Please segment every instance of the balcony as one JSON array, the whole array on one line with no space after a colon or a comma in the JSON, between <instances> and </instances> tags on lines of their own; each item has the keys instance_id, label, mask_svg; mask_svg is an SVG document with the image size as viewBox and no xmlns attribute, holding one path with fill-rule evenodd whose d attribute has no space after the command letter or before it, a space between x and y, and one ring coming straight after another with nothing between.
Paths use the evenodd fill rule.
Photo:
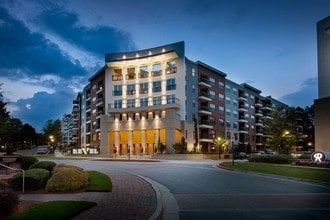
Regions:
<instances>
[{"instance_id":1,"label":"balcony","mask_svg":"<svg viewBox=\"0 0 330 220\"><path fill-rule=\"evenodd\" d=\"M238 109L239 112L248 112L248 111L244 106L240 105Z\"/></svg>"},{"instance_id":2,"label":"balcony","mask_svg":"<svg viewBox=\"0 0 330 220\"><path fill-rule=\"evenodd\" d=\"M165 72L167 73L165 74L173 74L177 72L177 67L170 67L166 68Z\"/></svg>"},{"instance_id":3,"label":"balcony","mask_svg":"<svg viewBox=\"0 0 330 220\"><path fill-rule=\"evenodd\" d=\"M127 112L146 111L160 110L172 108L178 109L180 108L179 99L175 98L172 99L168 99L167 98L166 103L158 102L150 101L152 102L146 102L140 103L140 105L129 103L125 106L123 105L119 105L109 104L108 107L108 113L118 113Z\"/></svg>"},{"instance_id":4,"label":"balcony","mask_svg":"<svg viewBox=\"0 0 330 220\"><path fill-rule=\"evenodd\" d=\"M246 97L242 96L238 97L238 100L240 101L247 102L248 101Z\"/></svg>"},{"instance_id":5,"label":"balcony","mask_svg":"<svg viewBox=\"0 0 330 220\"><path fill-rule=\"evenodd\" d=\"M199 84L200 86L204 86L209 88L213 87L212 86L209 80L206 78L201 77L199 80Z\"/></svg>"},{"instance_id":6,"label":"balcony","mask_svg":"<svg viewBox=\"0 0 330 220\"><path fill-rule=\"evenodd\" d=\"M247 123L248 121L248 119L246 117L242 116L240 116L238 121L242 123Z\"/></svg>"},{"instance_id":7,"label":"balcony","mask_svg":"<svg viewBox=\"0 0 330 220\"><path fill-rule=\"evenodd\" d=\"M239 133L247 134L248 132L249 131L245 128L241 128L243 129L239 129Z\"/></svg>"},{"instance_id":8,"label":"balcony","mask_svg":"<svg viewBox=\"0 0 330 220\"><path fill-rule=\"evenodd\" d=\"M256 101L255 106L260 107L262 107L262 103L261 102L257 102Z\"/></svg>"},{"instance_id":9,"label":"balcony","mask_svg":"<svg viewBox=\"0 0 330 220\"><path fill-rule=\"evenodd\" d=\"M200 92L199 99L207 101L212 101L212 100L210 96L207 92Z\"/></svg>"},{"instance_id":10,"label":"balcony","mask_svg":"<svg viewBox=\"0 0 330 220\"><path fill-rule=\"evenodd\" d=\"M256 122L256 124L254 125L261 127L263 127L263 123L261 122Z\"/></svg>"},{"instance_id":11,"label":"balcony","mask_svg":"<svg viewBox=\"0 0 330 220\"><path fill-rule=\"evenodd\" d=\"M103 98L101 98L97 99L96 107L97 106L104 104L103 103Z\"/></svg>"},{"instance_id":12,"label":"balcony","mask_svg":"<svg viewBox=\"0 0 330 220\"><path fill-rule=\"evenodd\" d=\"M103 86L100 86L96 92L96 94L100 94L99 93L103 92Z\"/></svg>"},{"instance_id":13,"label":"balcony","mask_svg":"<svg viewBox=\"0 0 330 220\"><path fill-rule=\"evenodd\" d=\"M211 115L212 113L211 109L209 107L205 106L201 106L199 110L199 113L204 114L206 114Z\"/></svg>"},{"instance_id":14,"label":"balcony","mask_svg":"<svg viewBox=\"0 0 330 220\"><path fill-rule=\"evenodd\" d=\"M210 134L209 134L201 134L199 138L199 141L202 142L206 142L213 143L214 136L213 138L214 135Z\"/></svg>"},{"instance_id":15,"label":"balcony","mask_svg":"<svg viewBox=\"0 0 330 220\"><path fill-rule=\"evenodd\" d=\"M270 105L266 105L262 107L262 110L267 111L272 111L273 110L271 106Z\"/></svg>"},{"instance_id":16,"label":"balcony","mask_svg":"<svg viewBox=\"0 0 330 220\"><path fill-rule=\"evenodd\" d=\"M123 80L123 76L121 75L112 75L112 81L122 81Z\"/></svg>"},{"instance_id":17,"label":"balcony","mask_svg":"<svg viewBox=\"0 0 330 220\"><path fill-rule=\"evenodd\" d=\"M201 120L199 124L200 129L201 128L205 128L212 129L214 124L214 121L208 120Z\"/></svg>"},{"instance_id":18,"label":"balcony","mask_svg":"<svg viewBox=\"0 0 330 220\"><path fill-rule=\"evenodd\" d=\"M264 116L263 115L261 112L257 112L256 111L255 116L260 117Z\"/></svg>"},{"instance_id":19,"label":"balcony","mask_svg":"<svg viewBox=\"0 0 330 220\"><path fill-rule=\"evenodd\" d=\"M271 120L274 119L270 116L266 115L267 116L263 116L263 119L267 119Z\"/></svg>"}]
</instances>

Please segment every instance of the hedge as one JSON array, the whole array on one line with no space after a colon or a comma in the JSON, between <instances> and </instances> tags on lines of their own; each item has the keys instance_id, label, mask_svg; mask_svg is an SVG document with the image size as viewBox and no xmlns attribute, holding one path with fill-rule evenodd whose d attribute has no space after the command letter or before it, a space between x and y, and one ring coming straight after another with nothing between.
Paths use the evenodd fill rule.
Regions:
<instances>
[{"instance_id":1,"label":"hedge","mask_svg":"<svg viewBox=\"0 0 330 220\"><path fill-rule=\"evenodd\" d=\"M280 164L286 164L290 163L290 160L287 158L280 156L269 156L264 155L260 156L254 156L249 158L249 162L269 163Z\"/></svg>"},{"instance_id":2,"label":"hedge","mask_svg":"<svg viewBox=\"0 0 330 220\"><path fill-rule=\"evenodd\" d=\"M25 189L28 190L35 190L39 189L44 188L50 175L49 171L45 169L35 168L37 169L30 169L25 171ZM12 188L16 190L21 190L22 188L23 175L22 173L18 173L9 180L9 183Z\"/></svg>"},{"instance_id":3,"label":"hedge","mask_svg":"<svg viewBox=\"0 0 330 220\"><path fill-rule=\"evenodd\" d=\"M52 172L53 169L56 165L56 163L52 161L39 161L35 163L29 167L29 169L38 168L45 169L49 171L50 172Z\"/></svg>"},{"instance_id":4,"label":"hedge","mask_svg":"<svg viewBox=\"0 0 330 220\"><path fill-rule=\"evenodd\" d=\"M9 188L10 187L8 183L0 179L0 190L3 189Z\"/></svg>"},{"instance_id":5,"label":"hedge","mask_svg":"<svg viewBox=\"0 0 330 220\"><path fill-rule=\"evenodd\" d=\"M30 166L39 161L38 160L38 159L34 157L28 156L19 156L16 161L21 163L23 171L24 170L26 170L30 168Z\"/></svg>"}]
</instances>

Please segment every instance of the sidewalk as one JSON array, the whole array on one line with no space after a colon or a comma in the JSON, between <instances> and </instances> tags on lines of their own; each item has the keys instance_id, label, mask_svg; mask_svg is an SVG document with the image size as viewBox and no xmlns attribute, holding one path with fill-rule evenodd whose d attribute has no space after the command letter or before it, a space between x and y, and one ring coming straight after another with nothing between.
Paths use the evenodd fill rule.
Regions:
<instances>
[{"instance_id":1,"label":"sidewalk","mask_svg":"<svg viewBox=\"0 0 330 220\"><path fill-rule=\"evenodd\" d=\"M112 192L87 192L67 194L20 194L20 200L37 201L68 200L73 200L92 201L97 203L98 205L82 213L74 218L75 220L90 219L96 219L100 220L109 219L157 219L161 213L159 205L157 206L158 199L159 199L153 187L150 183L139 177L128 173L112 170L99 170L102 172L110 176L112 181L113 187Z\"/></svg>"}]
</instances>

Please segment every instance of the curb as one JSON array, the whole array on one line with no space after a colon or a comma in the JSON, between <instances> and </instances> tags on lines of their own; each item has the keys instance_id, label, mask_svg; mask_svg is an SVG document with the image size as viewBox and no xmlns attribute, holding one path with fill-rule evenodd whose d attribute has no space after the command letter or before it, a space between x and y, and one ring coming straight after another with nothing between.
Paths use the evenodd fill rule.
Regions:
<instances>
[{"instance_id":1,"label":"curb","mask_svg":"<svg viewBox=\"0 0 330 220\"><path fill-rule=\"evenodd\" d=\"M234 171L234 169L232 168L224 167L226 166L217 165L218 168L223 169L229 171Z\"/></svg>"}]
</instances>

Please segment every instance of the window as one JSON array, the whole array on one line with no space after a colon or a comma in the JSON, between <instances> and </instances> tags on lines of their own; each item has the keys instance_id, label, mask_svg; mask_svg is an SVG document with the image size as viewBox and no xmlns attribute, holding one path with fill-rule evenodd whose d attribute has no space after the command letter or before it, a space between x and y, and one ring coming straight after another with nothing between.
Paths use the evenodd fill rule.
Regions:
<instances>
[{"instance_id":1,"label":"window","mask_svg":"<svg viewBox=\"0 0 330 220\"><path fill-rule=\"evenodd\" d=\"M172 104L176 102L175 95L174 94L172 95L167 95L167 104Z\"/></svg>"},{"instance_id":2,"label":"window","mask_svg":"<svg viewBox=\"0 0 330 220\"><path fill-rule=\"evenodd\" d=\"M224 88L224 82L220 81L219 81L218 85L219 83L219 88L222 89Z\"/></svg>"},{"instance_id":3,"label":"window","mask_svg":"<svg viewBox=\"0 0 330 220\"><path fill-rule=\"evenodd\" d=\"M127 99L127 108L135 108L135 99Z\"/></svg>"},{"instance_id":4,"label":"window","mask_svg":"<svg viewBox=\"0 0 330 220\"><path fill-rule=\"evenodd\" d=\"M155 81L154 80L153 85L152 91L155 92L160 92L161 90L161 81Z\"/></svg>"},{"instance_id":5,"label":"window","mask_svg":"<svg viewBox=\"0 0 330 220\"><path fill-rule=\"evenodd\" d=\"M196 86L194 85L192 85L192 92L195 93L196 91Z\"/></svg>"},{"instance_id":6,"label":"window","mask_svg":"<svg viewBox=\"0 0 330 220\"><path fill-rule=\"evenodd\" d=\"M223 126L224 124L224 120L220 118L219 121L219 125Z\"/></svg>"},{"instance_id":7,"label":"window","mask_svg":"<svg viewBox=\"0 0 330 220\"><path fill-rule=\"evenodd\" d=\"M230 116L231 114L231 113L230 109L226 109L226 115Z\"/></svg>"},{"instance_id":8,"label":"window","mask_svg":"<svg viewBox=\"0 0 330 220\"><path fill-rule=\"evenodd\" d=\"M135 84L128 84L127 87L127 95L134 95L136 91L135 90Z\"/></svg>"},{"instance_id":9,"label":"window","mask_svg":"<svg viewBox=\"0 0 330 220\"><path fill-rule=\"evenodd\" d=\"M215 92L214 91L210 91L209 96L211 99L214 99L215 95Z\"/></svg>"},{"instance_id":10,"label":"window","mask_svg":"<svg viewBox=\"0 0 330 220\"><path fill-rule=\"evenodd\" d=\"M219 100L222 101L224 100L224 94L220 94L219 92Z\"/></svg>"},{"instance_id":11,"label":"window","mask_svg":"<svg viewBox=\"0 0 330 220\"><path fill-rule=\"evenodd\" d=\"M230 104L231 102L231 101L230 97L226 97L226 104Z\"/></svg>"},{"instance_id":12,"label":"window","mask_svg":"<svg viewBox=\"0 0 330 220\"><path fill-rule=\"evenodd\" d=\"M148 98L141 98L140 101L140 106L143 107L147 107L148 105Z\"/></svg>"},{"instance_id":13,"label":"window","mask_svg":"<svg viewBox=\"0 0 330 220\"><path fill-rule=\"evenodd\" d=\"M229 128L230 128L230 125L231 127L230 121L226 121L226 127Z\"/></svg>"},{"instance_id":14,"label":"window","mask_svg":"<svg viewBox=\"0 0 330 220\"><path fill-rule=\"evenodd\" d=\"M114 85L114 89L113 94L115 96L121 96L122 94L122 85Z\"/></svg>"},{"instance_id":15,"label":"window","mask_svg":"<svg viewBox=\"0 0 330 220\"><path fill-rule=\"evenodd\" d=\"M112 80L115 81L121 81L123 78L122 74L122 70L120 69L114 69L114 72L112 76Z\"/></svg>"},{"instance_id":16,"label":"window","mask_svg":"<svg viewBox=\"0 0 330 220\"><path fill-rule=\"evenodd\" d=\"M114 100L114 107L115 109L122 108L122 100Z\"/></svg>"},{"instance_id":17,"label":"window","mask_svg":"<svg viewBox=\"0 0 330 220\"><path fill-rule=\"evenodd\" d=\"M127 78L125 79L130 80L135 79L135 68L128 68L127 71Z\"/></svg>"},{"instance_id":18,"label":"window","mask_svg":"<svg viewBox=\"0 0 330 220\"><path fill-rule=\"evenodd\" d=\"M140 69L140 73L139 77L142 78L148 78L149 75L148 68L147 66L141 66Z\"/></svg>"},{"instance_id":19,"label":"window","mask_svg":"<svg viewBox=\"0 0 330 220\"><path fill-rule=\"evenodd\" d=\"M160 76L162 73L161 68L161 64L154 64L152 68L152 76Z\"/></svg>"},{"instance_id":20,"label":"window","mask_svg":"<svg viewBox=\"0 0 330 220\"><path fill-rule=\"evenodd\" d=\"M148 93L148 83L141 83L140 86L140 94L144 94Z\"/></svg>"},{"instance_id":21,"label":"window","mask_svg":"<svg viewBox=\"0 0 330 220\"><path fill-rule=\"evenodd\" d=\"M219 106L219 113L222 114L224 113L224 107L223 106Z\"/></svg>"},{"instance_id":22,"label":"window","mask_svg":"<svg viewBox=\"0 0 330 220\"><path fill-rule=\"evenodd\" d=\"M195 77L195 69L193 67L192 72L192 76Z\"/></svg>"},{"instance_id":23,"label":"window","mask_svg":"<svg viewBox=\"0 0 330 220\"><path fill-rule=\"evenodd\" d=\"M229 92L230 92L231 88L229 85L226 85L226 91Z\"/></svg>"},{"instance_id":24,"label":"window","mask_svg":"<svg viewBox=\"0 0 330 220\"><path fill-rule=\"evenodd\" d=\"M173 60L174 61L170 61L166 63L166 74L173 74L177 72L176 62Z\"/></svg>"},{"instance_id":25,"label":"window","mask_svg":"<svg viewBox=\"0 0 330 220\"><path fill-rule=\"evenodd\" d=\"M156 105L161 105L161 96L156 96L158 97L153 97L153 103L154 107Z\"/></svg>"},{"instance_id":26,"label":"window","mask_svg":"<svg viewBox=\"0 0 330 220\"><path fill-rule=\"evenodd\" d=\"M238 123L236 122L233 123L233 128L238 129Z\"/></svg>"},{"instance_id":27,"label":"window","mask_svg":"<svg viewBox=\"0 0 330 220\"><path fill-rule=\"evenodd\" d=\"M215 84L215 79L211 77L209 79L210 84L213 85Z\"/></svg>"},{"instance_id":28,"label":"window","mask_svg":"<svg viewBox=\"0 0 330 220\"><path fill-rule=\"evenodd\" d=\"M166 90L175 90L176 88L175 79L174 78L172 79L168 79L167 82Z\"/></svg>"},{"instance_id":29,"label":"window","mask_svg":"<svg viewBox=\"0 0 330 220\"><path fill-rule=\"evenodd\" d=\"M210 111L214 112L215 110L215 105L214 104L210 104L209 107L210 107Z\"/></svg>"}]
</instances>

